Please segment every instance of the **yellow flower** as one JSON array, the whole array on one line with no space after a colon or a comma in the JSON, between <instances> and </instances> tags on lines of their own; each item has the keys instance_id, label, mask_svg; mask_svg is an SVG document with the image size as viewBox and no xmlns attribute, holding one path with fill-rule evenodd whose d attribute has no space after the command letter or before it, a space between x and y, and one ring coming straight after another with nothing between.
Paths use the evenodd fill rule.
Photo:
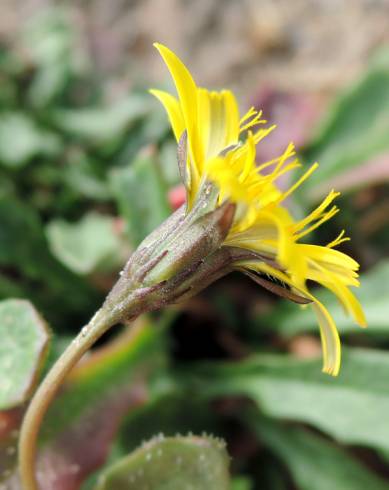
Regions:
<instances>
[{"instance_id":1,"label":"yellow flower","mask_svg":"<svg viewBox=\"0 0 389 490\"><path fill-rule=\"evenodd\" d=\"M334 321L326 308L308 289L307 281L314 281L334 293L347 312L351 314L359 325L365 326L366 322L361 306L348 287L359 285L357 272L359 265L351 257L333 248L346 240L342 232L337 239L325 246L300 243L301 239L339 212L336 206L329 207L338 194L332 191L315 210L305 218L295 221L284 204L286 198L309 177L318 165L314 164L287 191L281 191L277 186L277 178L301 165L295 157L294 145L290 143L283 154L274 160L256 165L256 145L273 130L274 126L264 128L261 113L252 108L240 119L236 100L232 92L225 90L218 92L197 87L189 71L176 55L164 46L155 43L171 74L177 90L178 98L159 90L150 91L163 103L169 117L176 139L182 145L183 134L187 145L185 156L186 164L187 213L192 210L205 184L212 182L216 189L216 198L213 203L214 208L226 201L235 202L236 208L233 222L222 246L253 251L253 259L236 261L233 267L244 272L266 286L268 276L276 279L289 288L291 298L300 298L311 303L319 323L323 349L323 371L337 376L340 366L340 341Z\"/></svg>"},{"instance_id":2,"label":"yellow flower","mask_svg":"<svg viewBox=\"0 0 389 490\"><path fill-rule=\"evenodd\" d=\"M232 92L225 90L219 92L197 87L190 73L177 56L166 47L156 43L155 45L161 54L171 73L178 93L178 99L167 92L156 90L150 90L163 104L168 114L177 142L186 129L188 137L188 163L189 177L187 185L189 206L192 206L204 172L204 165L207 160L220 154L222 150L239 142L240 133L261 122L261 114L252 109L240 120L237 102ZM257 132L256 137L257 142L272 130L270 128Z\"/></svg>"}]
</instances>

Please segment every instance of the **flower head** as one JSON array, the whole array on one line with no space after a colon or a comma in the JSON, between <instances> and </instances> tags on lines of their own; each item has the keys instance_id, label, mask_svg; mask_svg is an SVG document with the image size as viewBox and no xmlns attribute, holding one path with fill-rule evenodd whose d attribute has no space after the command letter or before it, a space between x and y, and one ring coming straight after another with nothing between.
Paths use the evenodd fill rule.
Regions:
<instances>
[{"instance_id":1,"label":"flower head","mask_svg":"<svg viewBox=\"0 0 389 490\"><path fill-rule=\"evenodd\" d=\"M252 108L240 118L237 102L233 94L229 90L209 91L197 86L188 70L178 57L166 47L160 44L155 44L170 72L177 90L177 97L159 90L151 91L162 103L166 110L179 146L179 164L187 195L186 216L193 215L197 218L230 203L234 203L233 214L219 249L234 251L230 256L230 268L242 271L264 286L297 302L311 304L316 314L320 328L323 350L323 371L333 375L338 373L340 365L340 341L334 321L326 308L310 291L306 281L316 282L334 293L347 312L351 314L359 325L365 326L366 322L361 306L348 287L360 285L357 278L358 263L347 255L334 248L346 240L343 232L332 242L324 246L303 243L304 237L334 216L339 210L333 203L338 194L332 190L319 206L303 219L294 220L284 203L287 197L309 177L318 165L314 163L288 190L282 190L276 185L279 177L301 166L295 155L294 145L290 143L282 155L270 161L258 165L256 161L256 145L273 130L274 126L266 127L261 112ZM273 278L284 285L284 289L267 279Z\"/></svg>"}]
</instances>

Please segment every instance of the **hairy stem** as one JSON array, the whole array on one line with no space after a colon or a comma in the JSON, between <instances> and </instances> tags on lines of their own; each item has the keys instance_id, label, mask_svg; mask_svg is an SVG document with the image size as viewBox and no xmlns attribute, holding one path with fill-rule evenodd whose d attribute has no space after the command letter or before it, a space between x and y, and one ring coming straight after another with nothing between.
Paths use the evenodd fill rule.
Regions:
<instances>
[{"instance_id":1,"label":"hairy stem","mask_svg":"<svg viewBox=\"0 0 389 490\"><path fill-rule=\"evenodd\" d=\"M21 480L24 490L39 490L39 486L36 475L37 440L42 421L51 403L63 381L74 366L86 352L101 336L105 332L116 322L112 318L107 311L101 308L94 316L88 325L82 329L78 335L72 342L51 369L37 390L27 410L22 424L19 443L19 463Z\"/></svg>"}]
</instances>

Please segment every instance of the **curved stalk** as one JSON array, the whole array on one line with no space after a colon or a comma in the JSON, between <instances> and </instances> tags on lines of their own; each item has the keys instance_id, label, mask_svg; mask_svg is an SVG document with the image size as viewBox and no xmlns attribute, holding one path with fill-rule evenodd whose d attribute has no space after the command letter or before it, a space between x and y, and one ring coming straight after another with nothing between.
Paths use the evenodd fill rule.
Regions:
<instances>
[{"instance_id":1,"label":"curved stalk","mask_svg":"<svg viewBox=\"0 0 389 490\"><path fill-rule=\"evenodd\" d=\"M25 414L21 428L19 444L19 464L22 486L24 490L39 490L39 486L36 475L37 440L42 421L52 401L64 380L73 367L94 343L116 322L107 311L102 308L96 313L87 326L82 329L78 335L67 348L49 372L37 390Z\"/></svg>"}]
</instances>

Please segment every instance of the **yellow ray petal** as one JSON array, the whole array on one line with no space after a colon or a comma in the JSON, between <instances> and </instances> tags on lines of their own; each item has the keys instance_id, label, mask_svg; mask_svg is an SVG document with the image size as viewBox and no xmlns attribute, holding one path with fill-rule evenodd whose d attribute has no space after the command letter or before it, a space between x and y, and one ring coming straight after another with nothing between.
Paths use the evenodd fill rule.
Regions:
<instances>
[{"instance_id":1,"label":"yellow ray petal","mask_svg":"<svg viewBox=\"0 0 389 490\"><path fill-rule=\"evenodd\" d=\"M315 281L331 291L332 291L344 308L346 312L352 316L358 325L365 328L367 324L365 316L361 306L358 300L345 284L339 280L338 275L324 268L325 267L318 266L320 270L310 270L308 273L308 278ZM358 281L355 281L357 286L359 285Z\"/></svg>"},{"instance_id":2,"label":"yellow ray petal","mask_svg":"<svg viewBox=\"0 0 389 490\"><path fill-rule=\"evenodd\" d=\"M272 267L268 264L257 262L247 261L243 261L237 265L240 267L245 267L259 272L263 272L279 279L290 286L294 290L296 290L299 294L313 300L312 306L317 317L320 329L323 353L323 371L331 375L336 376L339 372L341 360L341 344L336 326L331 316L325 306L305 288L297 287L287 274Z\"/></svg>"},{"instance_id":3,"label":"yellow ray petal","mask_svg":"<svg viewBox=\"0 0 389 490\"><path fill-rule=\"evenodd\" d=\"M277 227L278 231L278 235L277 239L278 243L278 251L277 258L281 265L285 265L289 263L290 255L292 251L292 245L291 236L288 232L283 218L279 215L275 213L264 211L263 216L265 217Z\"/></svg>"},{"instance_id":4,"label":"yellow ray petal","mask_svg":"<svg viewBox=\"0 0 389 490\"><path fill-rule=\"evenodd\" d=\"M300 248L302 253L308 257L318 262L321 262L331 264L342 267L347 270L353 271L357 271L359 269L359 265L356 261L346 254L338 250L318 245L306 244L297 244Z\"/></svg>"},{"instance_id":5,"label":"yellow ray petal","mask_svg":"<svg viewBox=\"0 0 389 490\"><path fill-rule=\"evenodd\" d=\"M161 55L167 66L170 72L176 87L180 104L188 135L189 148L190 156L196 165L202 162L204 157L201 144L198 133L198 121L197 94L197 87L189 71L179 58L169 49L161 44L155 43L154 45Z\"/></svg>"},{"instance_id":6,"label":"yellow ray petal","mask_svg":"<svg viewBox=\"0 0 389 490\"><path fill-rule=\"evenodd\" d=\"M319 323L323 353L323 372L327 373L333 376L337 376L339 372L341 361L341 347L339 335L334 322L328 311L321 302L316 299L313 295L309 295L314 302L312 305Z\"/></svg>"},{"instance_id":7,"label":"yellow ray petal","mask_svg":"<svg viewBox=\"0 0 389 490\"><path fill-rule=\"evenodd\" d=\"M225 108L225 112L227 116L227 128L226 132L227 138L227 146L233 144L237 142L239 138L239 110L238 105L236 99L234 95L231 91L227 90L223 90L222 93Z\"/></svg>"},{"instance_id":8,"label":"yellow ray petal","mask_svg":"<svg viewBox=\"0 0 389 490\"><path fill-rule=\"evenodd\" d=\"M168 93L160 90L155 89L151 89L150 92L153 95L161 102L165 109L168 115L175 137L178 142L185 128L185 123L179 102L175 97Z\"/></svg>"},{"instance_id":9,"label":"yellow ray petal","mask_svg":"<svg viewBox=\"0 0 389 490\"><path fill-rule=\"evenodd\" d=\"M334 287L334 284L329 284L323 283L323 286L328 288L336 295L338 299L344 307L346 311L352 316L358 325L362 327L366 327L367 323L365 315L361 306L359 302L353 293L345 286L338 282Z\"/></svg>"},{"instance_id":10,"label":"yellow ray petal","mask_svg":"<svg viewBox=\"0 0 389 490\"><path fill-rule=\"evenodd\" d=\"M220 92L210 91L200 88L198 91L198 120L202 122L199 129L206 159L211 158L218 155L227 147L238 142L239 134L239 114L236 99L230 91L224 90Z\"/></svg>"}]
</instances>

